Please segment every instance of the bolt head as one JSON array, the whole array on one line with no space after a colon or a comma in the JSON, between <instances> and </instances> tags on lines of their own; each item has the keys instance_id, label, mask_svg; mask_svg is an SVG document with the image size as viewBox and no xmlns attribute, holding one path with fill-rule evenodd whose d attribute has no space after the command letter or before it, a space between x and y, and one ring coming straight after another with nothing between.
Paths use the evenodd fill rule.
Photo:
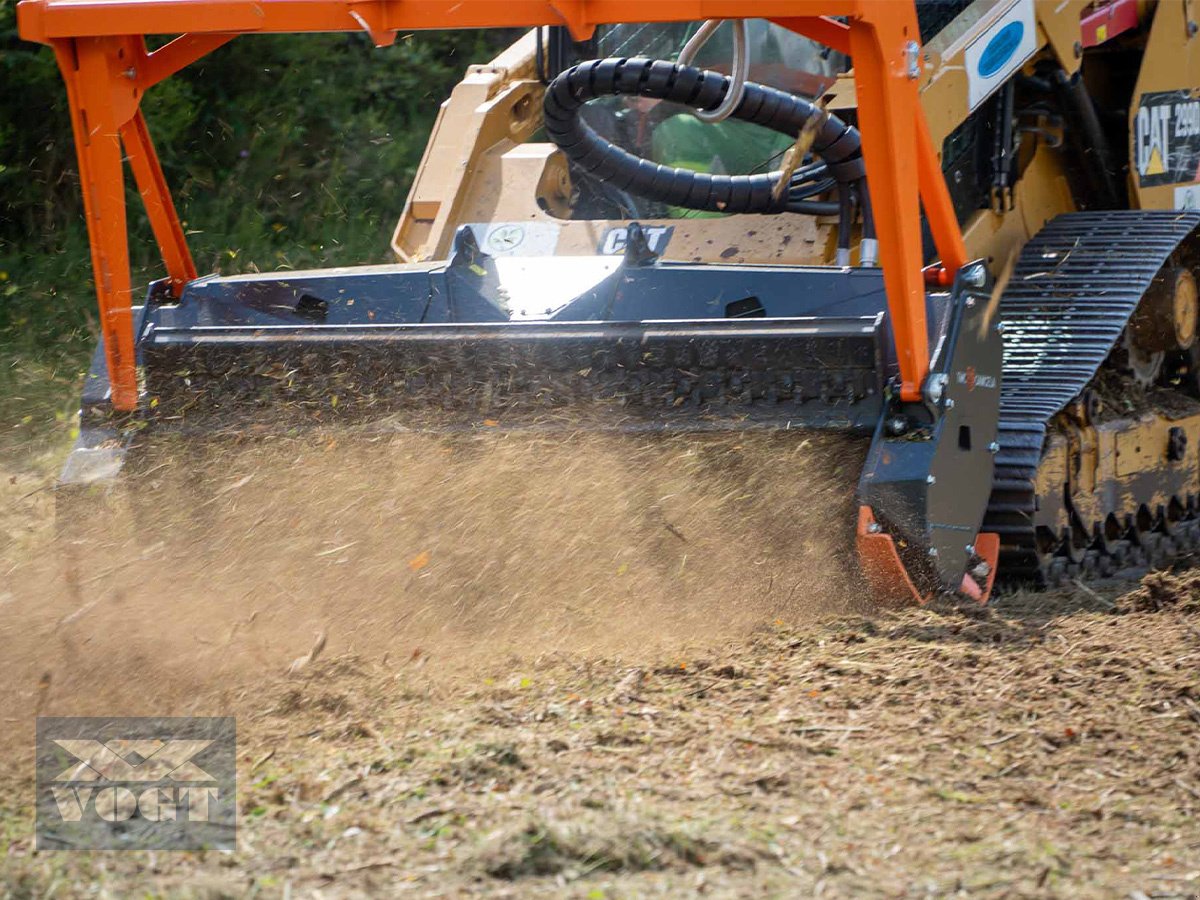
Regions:
<instances>
[{"instance_id":1,"label":"bolt head","mask_svg":"<svg viewBox=\"0 0 1200 900\"><path fill-rule=\"evenodd\" d=\"M928 475L926 480L928 485L932 485L936 483L936 478L933 474Z\"/></svg>"},{"instance_id":2,"label":"bolt head","mask_svg":"<svg viewBox=\"0 0 1200 900\"><path fill-rule=\"evenodd\" d=\"M926 389L929 400L933 403L938 403L942 398L947 380L947 376L943 374L935 374L929 376Z\"/></svg>"},{"instance_id":3,"label":"bolt head","mask_svg":"<svg viewBox=\"0 0 1200 900\"><path fill-rule=\"evenodd\" d=\"M938 557L938 552L937 548L933 548L931 547L928 552L928 556L933 557Z\"/></svg>"},{"instance_id":4,"label":"bolt head","mask_svg":"<svg viewBox=\"0 0 1200 900\"><path fill-rule=\"evenodd\" d=\"M972 544L967 544L964 549L968 556L974 555L975 551L975 546Z\"/></svg>"},{"instance_id":5,"label":"bolt head","mask_svg":"<svg viewBox=\"0 0 1200 900\"><path fill-rule=\"evenodd\" d=\"M993 441L988 445L988 449L990 453L995 454L999 452L1000 446L997 442Z\"/></svg>"},{"instance_id":6,"label":"bolt head","mask_svg":"<svg viewBox=\"0 0 1200 900\"><path fill-rule=\"evenodd\" d=\"M954 408L955 404L954 400L951 398L947 398L944 405L945 409L949 410Z\"/></svg>"},{"instance_id":7,"label":"bolt head","mask_svg":"<svg viewBox=\"0 0 1200 900\"><path fill-rule=\"evenodd\" d=\"M871 522L867 528L868 533L875 534L882 532L882 528L877 522Z\"/></svg>"}]
</instances>

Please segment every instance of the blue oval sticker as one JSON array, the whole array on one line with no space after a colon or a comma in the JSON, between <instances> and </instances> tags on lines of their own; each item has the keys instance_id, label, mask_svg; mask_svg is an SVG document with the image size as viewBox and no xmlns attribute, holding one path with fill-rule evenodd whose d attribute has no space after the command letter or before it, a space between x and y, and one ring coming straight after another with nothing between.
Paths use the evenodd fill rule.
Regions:
<instances>
[{"instance_id":1,"label":"blue oval sticker","mask_svg":"<svg viewBox=\"0 0 1200 900\"><path fill-rule=\"evenodd\" d=\"M981 55L978 66L978 72L981 77L988 78L997 73L1009 61L1020 46L1025 27L1023 22L1015 21L1005 26L991 39Z\"/></svg>"}]
</instances>

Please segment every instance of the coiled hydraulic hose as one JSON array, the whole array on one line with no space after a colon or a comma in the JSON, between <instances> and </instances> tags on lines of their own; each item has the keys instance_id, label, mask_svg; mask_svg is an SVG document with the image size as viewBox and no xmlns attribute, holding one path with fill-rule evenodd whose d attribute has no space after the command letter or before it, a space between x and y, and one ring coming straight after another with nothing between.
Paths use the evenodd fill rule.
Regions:
<instances>
[{"instance_id":1,"label":"coiled hydraulic hose","mask_svg":"<svg viewBox=\"0 0 1200 900\"><path fill-rule=\"evenodd\" d=\"M823 115L811 148L819 160L794 171L786 191L774 191L783 175L780 171L753 175L715 175L661 165L631 154L602 137L583 121L581 110L588 101L604 96L640 96L670 101L706 111L718 108L729 90L732 79L719 73L645 58L613 58L580 63L558 75L548 87L544 103L544 123L548 136L574 163L617 188L648 199L690 209L730 213L772 213L793 212L817 215L841 215L839 247L849 247L848 204L857 204L865 188L865 170L858 131L802 97L747 81L744 96L731 116L796 138L808 120ZM839 201L815 201L809 198L837 186Z\"/></svg>"}]
</instances>

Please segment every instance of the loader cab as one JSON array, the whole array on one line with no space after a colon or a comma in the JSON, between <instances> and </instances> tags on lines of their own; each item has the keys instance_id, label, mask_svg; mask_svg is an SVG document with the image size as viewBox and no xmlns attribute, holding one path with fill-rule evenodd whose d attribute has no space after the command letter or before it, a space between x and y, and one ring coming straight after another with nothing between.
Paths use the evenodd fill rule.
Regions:
<instances>
[{"instance_id":1,"label":"loader cab","mask_svg":"<svg viewBox=\"0 0 1200 900\"><path fill-rule=\"evenodd\" d=\"M630 222L638 222L654 251L667 260L687 262L826 265L835 261L837 215L774 216L698 211L626 190L572 162L547 138L541 115L545 90L555 77L581 61L600 58L644 58L676 60L702 22L617 24L598 27L590 41L576 42L564 27L537 28L487 66L474 66L445 105L392 240L392 249L402 263L443 258L451 252L457 229L470 226L484 251L497 256L575 256L623 254L627 248ZM755 175L777 170L793 139L742 121L702 122L683 104L645 98L605 97L589 102L581 114L589 127L615 146L653 163L714 175ZM853 92L847 56L763 19L747 21L747 79L810 100L824 99L832 108L853 117ZM733 66L734 26L727 22L698 50L693 63L700 68L730 75Z\"/></svg>"}]
</instances>

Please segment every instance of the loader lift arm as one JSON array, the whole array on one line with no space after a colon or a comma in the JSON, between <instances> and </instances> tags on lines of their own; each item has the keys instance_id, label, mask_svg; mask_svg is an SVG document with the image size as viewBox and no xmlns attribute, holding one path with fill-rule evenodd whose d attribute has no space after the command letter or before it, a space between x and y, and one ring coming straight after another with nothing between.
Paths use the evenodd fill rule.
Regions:
<instances>
[{"instance_id":1,"label":"loader lift arm","mask_svg":"<svg viewBox=\"0 0 1200 900\"><path fill-rule=\"evenodd\" d=\"M68 89L113 406L123 412L138 409L138 392L122 158L129 161L175 296L197 274L139 103L146 90L240 34L366 31L378 46L391 44L400 30L564 25L581 40L603 23L761 17L851 54L855 68L859 123L900 374L901 399L919 403L930 367L919 222L922 203L946 274L950 276L966 263L966 252L917 93L921 61L915 5L893 0L663 0L652 5L628 0L404 0L21 0L17 8L21 37L52 46ZM147 50L145 35L180 35L153 53Z\"/></svg>"}]
</instances>

